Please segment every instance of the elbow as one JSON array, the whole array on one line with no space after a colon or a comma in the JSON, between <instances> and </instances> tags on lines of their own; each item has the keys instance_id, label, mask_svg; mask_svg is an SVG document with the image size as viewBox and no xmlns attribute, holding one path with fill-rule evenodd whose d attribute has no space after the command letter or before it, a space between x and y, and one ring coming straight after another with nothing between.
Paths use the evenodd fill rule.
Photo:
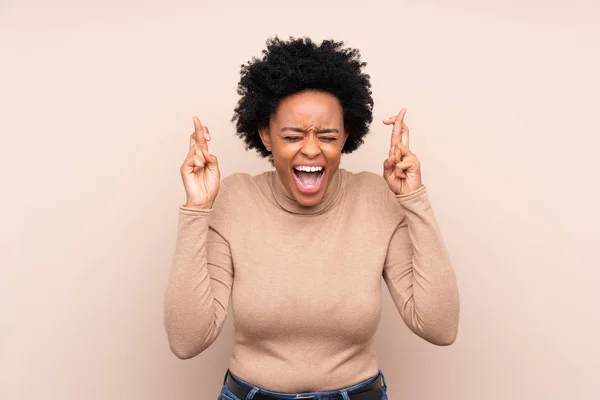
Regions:
<instances>
[{"instance_id":1,"label":"elbow","mask_svg":"<svg viewBox=\"0 0 600 400\"><path fill-rule=\"evenodd\" d=\"M420 337L430 343L439 346L448 346L454 343L457 337L457 327L453 327L441 326L432 326L426 329L414 330L414 332Z\"/></svg>"},{"instance_id":2,"label":"elbow","mask_svg":"<svg viewBox=\"0 0 600 400\"><path fill-rule=\"evenodd\" d=\"M457 336L457 332L456 328L451 330L446 330L448 331L437 333L439 334L432 338L430 338L429 342L435 345L440 346L449 346L453 344L456 340Z\"/></svg>"},{"instance_id":3,"label":"elbow","mask_svg":"<svg viewBox=\"0 0 600 400\"><path fill-rule=\"evenodd\" d=\"M195 340L196 335L185 335L180 332L171 332L167 329L167 336L170 349L173 354L178 358L182 360L185 360L193 358L203 352L210 344L202 341Z\"/></svg>"},{"instance_id":4,"label":"elbow","mask_svg":"<svg viewBox=\"0 0 600 400\"><path fill-rule=\"evenodd\" d=\"M426 324L422 325L421 334L420 336L427 341L438 346L451 346L456 340L458 335L459 317L458 311L446 314L444 317L433 318Z\"/></svg>"},{"instance_id":5,"label":"elbow","mask_svg":"<svg viewBox=\"0 0 600 400\"><path fill-rule=\"evenodd\" d=\"M202 320L192 324L188 322L191 318L182 318L179 314L171 312L165 311L164 318L164 326L170 350L178 358L182 360L190 359L202 353L212 342L214 338L211 339L211 332L210 327L205 325Z\"/></svg>"},{"instance_id":6,"label":"elbow","mask_svg":"<svg viewBox=\"0 0 600 400\"><path fill-rule=\"evenodd\" d=\"M173 354L180 359L183 360L191 359L201 353L202 350L196 349L186 345L178 344L170 342L170 348Z\"/></svg>"},{"instance_id":7,"label":"elbow","mask_svg":"<svg viewBox=\"0 0 600 400\"><path fill-rule=\"evenodd\" d=\"M203 332L198 330L191 329L187 327L178 326L171 321L165 320L165 326L170 350L177 358L184 360L190 359L198 355L207 348L210 342L197 339L203 337Z\"/></svg>"},{"instance_id":8,"label":"elbow","mask_svg":"<svg viewBox=\"0 0 600 400\"><path fill-rule=\"evenodd\" d=\"M455 302L452 302L450 307L445 308L441 313L437 315L437 318L433 318L433 320L438 322L430 325L430 330L431 333L429 342L438 346L450 346L456 341L458 333L460 309L458 297Z\"/></svg>"}]
</instances>

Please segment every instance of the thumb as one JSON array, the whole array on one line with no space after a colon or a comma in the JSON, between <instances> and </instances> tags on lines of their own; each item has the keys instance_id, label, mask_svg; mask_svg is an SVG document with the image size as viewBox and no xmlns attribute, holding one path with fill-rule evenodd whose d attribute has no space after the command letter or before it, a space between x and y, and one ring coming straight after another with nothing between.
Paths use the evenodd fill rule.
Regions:
<instances>
[{"instance_id":1,"label":"thumb","mask_svg":"<svg viewBox=\"0 0 600 400\"><path fill-rule=\"evenodd\" d=\"M209 171L218 174L220 174L218 162L218 160L216 156L212 154L209 154L208 164L207 167Z\"/></svg>"}]
</instances>

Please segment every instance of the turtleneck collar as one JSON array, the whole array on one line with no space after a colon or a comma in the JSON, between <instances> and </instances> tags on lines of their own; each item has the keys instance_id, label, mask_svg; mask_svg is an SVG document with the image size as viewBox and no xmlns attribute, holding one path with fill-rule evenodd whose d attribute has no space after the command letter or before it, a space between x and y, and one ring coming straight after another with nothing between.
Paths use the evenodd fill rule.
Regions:
<instances>
[{"instance_id":1,"label":"turtleneck collar","mask_svg":"<svg viewBox=\"0 0 600 400\"><path fill-rule=\"evenodd\" d=\"M287 190L281 180L277 171L271 171L271 175L269 182L273 195L277 203L284 209L291 213L311 215L320 214L326 211L336 204L340 199L344 191L346 180L346 171L339 168L331 178L325 194L321 201L317 204L309 207L300 205Z\"/></svg>"}]
</instances>

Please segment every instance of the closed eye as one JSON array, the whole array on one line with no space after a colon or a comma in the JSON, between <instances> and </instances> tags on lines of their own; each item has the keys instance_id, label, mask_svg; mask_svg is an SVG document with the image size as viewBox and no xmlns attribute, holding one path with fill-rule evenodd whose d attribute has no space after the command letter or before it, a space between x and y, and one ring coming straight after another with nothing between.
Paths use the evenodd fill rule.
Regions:
<instances>
[{"instance_id":1,"label":"closed eye","mask_svg":"<svg viewBox=\"0 0 600 400\"><path fill-rule=\"evenodd\" d=\"M295 142L303 139L302 137L294 136L284 136L283 139L290 142ZM321 137L318 139L327 142L333 142L337 140L337 138L335 137Z\"/></svg>"}]
</instances>

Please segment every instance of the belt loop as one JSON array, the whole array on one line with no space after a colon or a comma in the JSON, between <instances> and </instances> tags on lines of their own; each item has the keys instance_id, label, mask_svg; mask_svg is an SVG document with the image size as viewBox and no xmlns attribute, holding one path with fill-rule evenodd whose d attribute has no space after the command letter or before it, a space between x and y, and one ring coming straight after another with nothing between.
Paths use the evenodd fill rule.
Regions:
<instances>
[{"instance_id":1,"label":"belt loop","mask_svg":"<svg viewBox=\"0 0 600 400\"><path fill-rule=\"evenodd\" d=\"M223 384L225 384L229 373L229 369L228 368L223 379Z\"/></svg>"},{"instance_id":2,"label":"belt loop","mask_svg":"<svg viewBox=\"0 0 600 400\"><path fill-rule=\"evenodd\" d=\"M246 400L253 400L254 396L259 390L259 388L255 386L253 388L248 394L245 399Z\"/></svg>"},{"instance_id":3,"label":"belt loop","mask_svg":"<svg viewBox=\"0 0 600 400\"><path fill-rule=\"evenodd\" d=\"M341 394L343 398L343 400L350 400L350 398L346 390L345 390L341 392Z\"/></svg>"},{"instance_id":4,"label":"belt loop","mask_svg":"<svg viewBox=\"0 0 600 400\"><path fill-rule=\"evenodd\" d=\"M387 386L384 375L381 369L379 369L379 375L381 376L382 380L383 387L384 391L387 391Z\"/></svg>"}]
</instances>

